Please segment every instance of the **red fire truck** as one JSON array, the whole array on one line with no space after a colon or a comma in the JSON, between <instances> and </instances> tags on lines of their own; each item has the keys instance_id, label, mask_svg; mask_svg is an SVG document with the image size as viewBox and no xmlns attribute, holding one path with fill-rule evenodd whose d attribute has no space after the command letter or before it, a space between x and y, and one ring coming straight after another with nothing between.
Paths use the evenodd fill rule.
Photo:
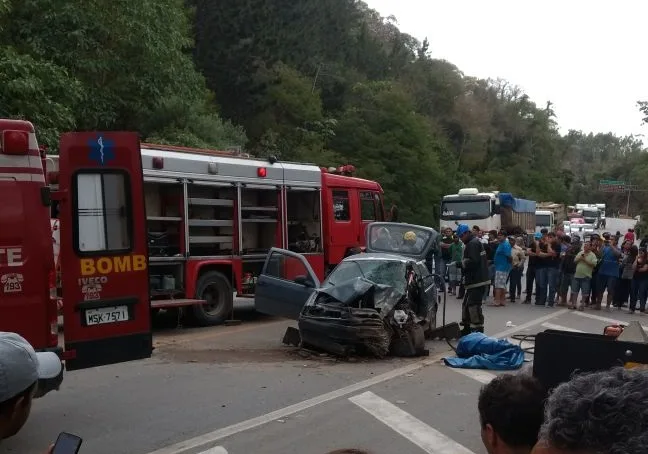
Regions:
<instances>
[{"instance_id":1,"label":"red fire truck","mask_svg":"<svg viewBox=\"0 0 648 454\"><path fill-rule=\"evenodd\" d=\"M382 191L377 183L327 171L311 165L254 159L234 152L216 152L140 144L135 133L68 133L62 137L58 161L47 156L49 182L56 184L52 193L53 207L59 221L60 253L66 368L75 369L151 356L150 311L182 307L198 325L211 325L223 322L232 311L234 290L240 295L253 295L255 282L270 247L280 247L303 253L320 277L350 252L364 246L364 228L372 221L384 219ZM37 348L57 348L55 292L51 292L54 261L48 209L48 193L32 126L26 122L0 123L3 136L2 187L15 207L0 210L0 275L8 275L14 289L11 299L0 298L0 330L20 332ZM10 141L24 136L20 132L25 130L32 143L26 150Z\"/></svg>"}]
</instances>

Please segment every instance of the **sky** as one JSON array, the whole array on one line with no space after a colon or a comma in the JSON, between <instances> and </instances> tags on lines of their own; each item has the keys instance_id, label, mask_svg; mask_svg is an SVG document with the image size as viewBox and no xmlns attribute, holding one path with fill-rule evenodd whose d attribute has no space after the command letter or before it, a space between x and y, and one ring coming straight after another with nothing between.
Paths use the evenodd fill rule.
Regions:
<instances>
[{"instance_id":1,"label":"sky","mask_svg":"<svg viewBox=\"0 0 648 454\"><path fill-rule=\"evenodd\" d=\"M427 36L433 57L450 61L467 75L483 78L502 78L523 89L537 105L542 106L551 100L562 134L573 128L585 132L645 135L644 143L648 142L648 127L641 125L641 116L635 101L648 99L648 55L645 44L648 0L619 0L615 2L600 0L516 0L364 0L368 5L385 16L394 15L401 31L422 40Z\"/></svg>"}]
</instances>

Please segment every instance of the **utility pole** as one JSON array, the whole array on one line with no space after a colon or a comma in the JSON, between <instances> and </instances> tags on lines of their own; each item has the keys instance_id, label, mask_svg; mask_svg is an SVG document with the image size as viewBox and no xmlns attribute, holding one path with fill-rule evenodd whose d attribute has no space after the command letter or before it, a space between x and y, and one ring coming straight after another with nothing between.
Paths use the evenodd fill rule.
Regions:
<instances>
[{"instance_id":1,"label":"utility pole","mask_svg":"<svg viewBox=\"0 0 648 454\"><path fill-rule=\"evenodd\" d=\"M630 200L632 189L631 185L628 185L627 189L627 193L626 212L626 216L630 216L629 210L630 206Z\"/></svg>"}]
</instances>

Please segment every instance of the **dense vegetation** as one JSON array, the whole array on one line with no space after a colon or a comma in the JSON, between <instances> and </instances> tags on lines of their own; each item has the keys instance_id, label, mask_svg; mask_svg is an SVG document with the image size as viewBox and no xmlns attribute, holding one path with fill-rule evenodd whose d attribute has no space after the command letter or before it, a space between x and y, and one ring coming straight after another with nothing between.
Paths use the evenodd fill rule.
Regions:
<instances>
[{"instance_id":1,"label":"dense vegetation","mask_svg":"<svg viewBox=\"0 0 648 454\"><path fill-rule=\"evenodd\" d=\"M437 217L440 197L468 185L486 189L499 189L537 200L572 202L605 201L624 211L626 197L596 192L599 178L630 180L641 185L648 169L648 156L638 138L570 131L565 137L559 134L551 104L540 107L516 87L503 80L480 80L464 74L452 63L434 58L434 49L399 30L392 18L384 18L358 0L303 0L295 3L270 0L112 0L0 0L0 116L29 118L38 126L42 142L55 152L58 134L65 130L120 129L139 130L145 140L192 146L244 146L252 153L326 165L354 163L361 175L381 182L389 204L396 203L404 220L432 224ZM633 197L633 212L643 204L642 192ZM648 106L640 104L647 116Z\"/></svg>"}]
</instances>

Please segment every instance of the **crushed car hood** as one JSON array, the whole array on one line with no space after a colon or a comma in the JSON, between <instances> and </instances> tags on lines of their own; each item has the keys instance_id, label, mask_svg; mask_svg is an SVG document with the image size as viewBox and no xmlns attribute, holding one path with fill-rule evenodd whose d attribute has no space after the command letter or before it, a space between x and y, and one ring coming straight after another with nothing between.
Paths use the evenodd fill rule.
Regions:
<instances>
[{"instance_id":1,"label":"crushed car hood","mask_svg":"<svg viewBox=\"0 0 648 454\"><path fill-rule=\"evenodd\" d=\"M334 354L343 356L354 355L384 357L389 353L392 341L397 331L420 328L417 322L421 319L412 310L411 305L405 294L390 286L378 284L364 278L356 278L328 287L319 289L308 301L302 311L298 322L302 343ZM408 313L408 322L402 326L394 326L391 322L393 311L398 308Z\"/></svg>"}]
</instances>

